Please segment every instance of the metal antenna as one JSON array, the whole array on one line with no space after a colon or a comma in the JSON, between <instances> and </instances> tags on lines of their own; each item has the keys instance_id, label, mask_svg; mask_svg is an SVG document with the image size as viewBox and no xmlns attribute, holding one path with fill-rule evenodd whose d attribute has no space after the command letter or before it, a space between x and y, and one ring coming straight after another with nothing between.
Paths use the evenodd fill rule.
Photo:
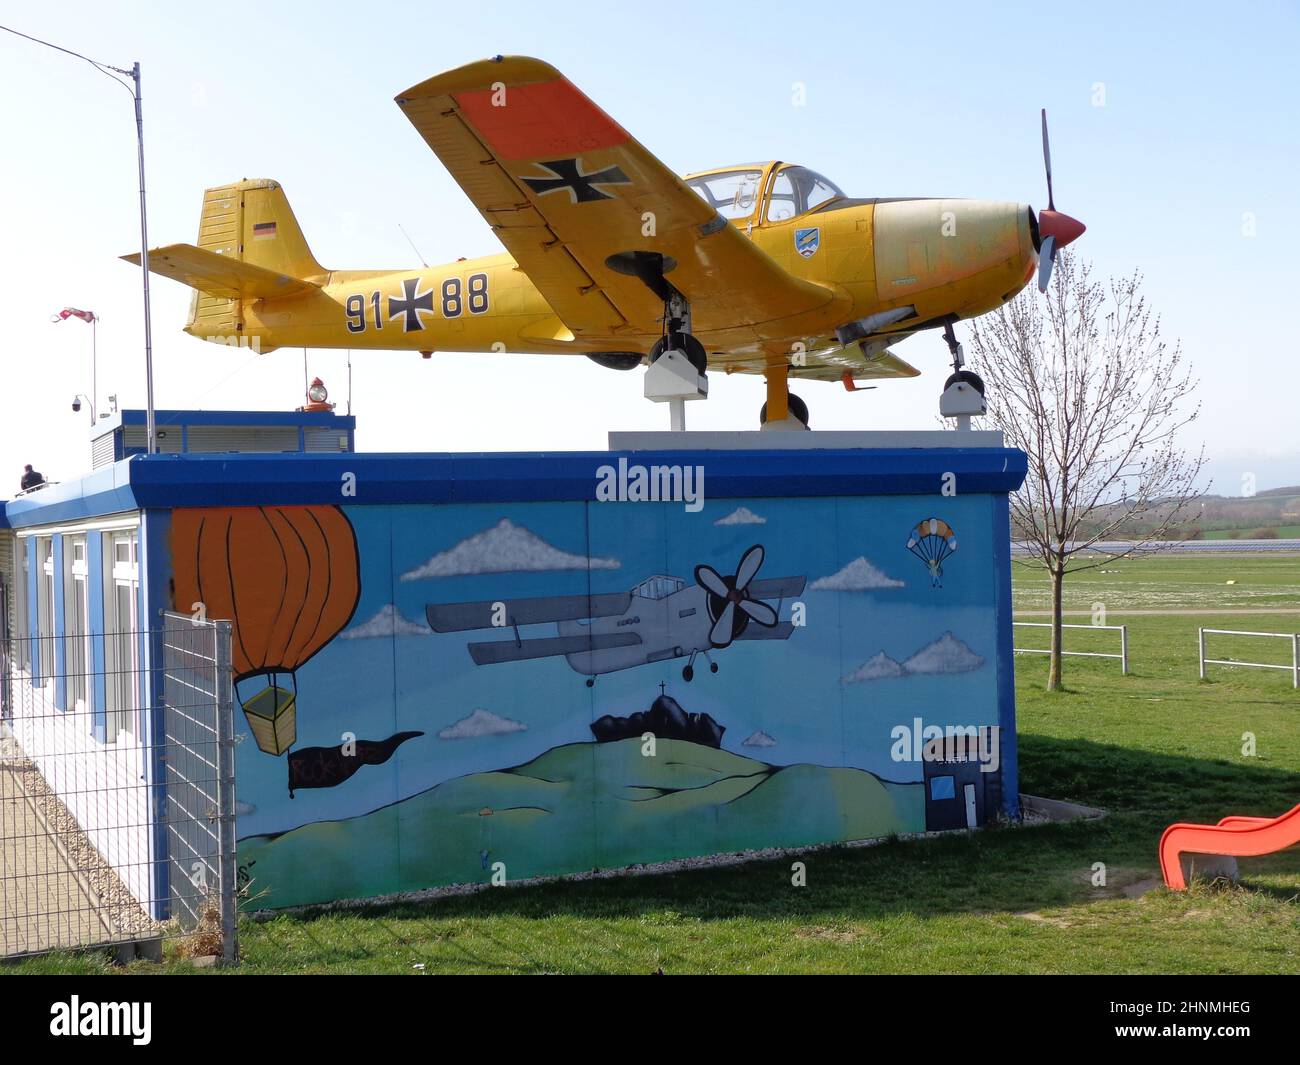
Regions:
<instances>
[{"instance_id":1,"label":"metal antenna","mask_svg":"<svg viewBox=\"0 0 1300 1065\"><path fill-rule=\"evenodd\" d=\"M412 248L423 267L427 269L429 265L421 254L419 250L402 225L398 222L398 227L401 232Z\"/></svg>"}]
</instances>

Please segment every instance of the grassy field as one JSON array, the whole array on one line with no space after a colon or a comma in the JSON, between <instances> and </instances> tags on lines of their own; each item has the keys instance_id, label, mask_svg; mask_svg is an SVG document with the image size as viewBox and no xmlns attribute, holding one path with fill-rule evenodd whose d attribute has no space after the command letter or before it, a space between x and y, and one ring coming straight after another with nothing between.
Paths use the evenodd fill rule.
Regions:
<instances>
[{"instance_id":1,"label":"grassy field","mask_svg":"<svg viewBox=\"0 0 1300 1065\"><path fill-rule=\"evenodd\" d=\"M1300 697L1283 671L1217 669L1206 683L1196 679L1196 626L1300 632L1300 558L1194 558L1126 560L1069 579L1067 607L1085 612L1104 602L1110 624L1129 624L1132 674L1123 678L1115 661L1067 659L1065 693L1043 692L1046 656L1021 656L1016 663L1023 791L1104 807L1111 814L1103 821L995 830L807 855L807 888L791 887L789 860L661 876L495 890L414 906L243 923L241 972L618 973L752 972L1043 973L1300 973L1300 850L1242 862L1242 885L1227 889L1200 884L1178 895L1158 887L1157 840L1173 820L1215 820L1228 813L1275 815L1300 802ZM12 972L94 972L108 967L100 955L62 955L13 965ZM1018 568L1014 599L1018 611L1045 610L1047 585L1037 572ZM1066 649L1104 642L1101 634L1070 632ZM1239 655L1259 658L1265 641L1241 644ZM1257 756L1241 755L1245 732L1255 735ZM1092 886L1094 863L1105 863L1106 886ZM1254 617L1211 612L1252 608L1274 611ZM1279 639L1271 660L1283 662L1290 649ZM1126 611L1206 611L1198 614L1122 614ZM139 962L127 971L156 972L158 967ZM1215 644L1214 657L1228 657L1235 649Z\"/></svg>"}]
</instances>

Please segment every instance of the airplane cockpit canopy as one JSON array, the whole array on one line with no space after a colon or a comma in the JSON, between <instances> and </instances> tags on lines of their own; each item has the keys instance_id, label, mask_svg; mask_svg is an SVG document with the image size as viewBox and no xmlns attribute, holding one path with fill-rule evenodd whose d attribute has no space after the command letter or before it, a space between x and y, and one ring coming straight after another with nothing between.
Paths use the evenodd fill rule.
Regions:
<instances>
[{"instance_id":1,"label":"airplane cockpit canopy","mask_svg":"<svg viewBox=\"0 0 1300 1065\"><path fill-rule=\"evenodd\" d=\"M769 164L754 164L687 176L684 182L724 218L733 221L746 220L755 215L762 189L764 174ZM780 166L768 187L762 221L781 222L810 211L844 195L835 184L816 172L801 166L786 164Z\"/></svg>"},{"instance_id":2,"label":"airplane cockpit canopy","mask_svg":"<svg viewBox=\"0 0 1300 1065\"><path fill-rule=\"evenodd\" d=\"M685 583L682 579L670 576L656 575L648 578L639 584L634 590L635 595L644 599L657 600L665 598L682 589Z\"/></svg>"}]
</instances>

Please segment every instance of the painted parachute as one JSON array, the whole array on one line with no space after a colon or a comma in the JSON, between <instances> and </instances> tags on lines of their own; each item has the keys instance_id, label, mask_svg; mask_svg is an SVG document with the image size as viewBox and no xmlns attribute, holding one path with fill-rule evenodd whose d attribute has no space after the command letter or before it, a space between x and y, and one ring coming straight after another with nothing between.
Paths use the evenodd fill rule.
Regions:
<instances>
[{"instance_id":1,"label":"painted parachute","mask_svg":"<svg viewBox=\"0 0 1300 1065\"><path fill-rule=\"evenodd\" d=\"M943 563L957 548L955 532L944 520L932 516L922 521L910 532L906 548L925 564L931 575L933 587L941 587L942 567Z\"/></svg>"},{"instance_id":2,"label":"painted parachute","mask_svg":"<svg viewBox=\"0 0 1300 1065\"><path fill-rule=\"evenodd\" d=\"M356 536L348 519L337 506L181 508L172 513L172 539L175 607L186 612L201 604L207 617L232 621L232 662L237 694L258 748L275 757L286 753L296 740L297 681L295 672L349 623L361 594Z\"/></svg>"}]
</instances>

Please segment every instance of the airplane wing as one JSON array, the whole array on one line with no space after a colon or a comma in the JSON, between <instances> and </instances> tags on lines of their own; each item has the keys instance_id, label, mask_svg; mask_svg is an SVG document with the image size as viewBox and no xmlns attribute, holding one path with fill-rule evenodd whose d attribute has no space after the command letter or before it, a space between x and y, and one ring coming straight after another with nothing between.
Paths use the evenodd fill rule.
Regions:
<instances>
[{"instance_id":1,"label":"airplane wing","mask_svg":"<svg viewBox=\"0 0 1300 1065\"><path fill-rule=\"evenodd\" d=\"M747 626L745 630L734 639L741 640L782 640L787 639L792 635L794 626L789 622L779 622L774 626L768 627L752 624Z\"/></svg>"},{"instance_id":2,"label":"airplane wing","mask_svg":"<svg viewBox=\"0 0 1300 1065\"><path fill-rule=\"evenodd\" d=\"M806 582L806 577L785 577L751 581L747 589L751 597L759 599L786 598L799 595L803 592Z\"/></svg>"},{"instance_id":3,"label":"airplane wing","mask_svg":"<svg viewBox=\"0 0 1300 1065\"><path fill-rule=\"evenodd\" d=\"M635 275L640 252L663 257L667 281L690 300L694 330L755 324L819 309L837 297L829 287L795 278L720 215L559 72L536 58L499 56L442 73L400 94L395 100L571 333L594 338L659 331L664 300Z\"/></svg>"},{"instance_id":4,"label":"airplane wing","mask_svg":"<svg viewBox=\"0 0 1300 1065\"><path fill-rule=\"evenodd\" d=\"M505 626L524 625L611 616L624 613L631 604L631 591L598 595L581 595L511 600L506 599L448 604L426 604L426 617L431 629L441 633L500 627L494 623L498 604L504 604Z\"/></svg>"},{"instance_id":5,"label":"airplane wing","mask_svg":"<svg viewBox=\"0 0 1300 1065\"><path fill-rule=\"evenodd\" d=\"M518 641L508 640L469 643L468 647L472 658L477 665L489 664L592 652L601 650L639 645L642 641L635 632L541 638Z\"/></svg>"},{"instance_id":6,"label":"airplane wing","mask_svg":"<svg viewBox=\"0 0 1300 1065\"><path fill-rule=\"evenodd\" d=\"M212 296L230 299L280 298L320 287L311 282L292 277L188 244L174 244L150 251L150 271L171 278ZM141 264L141 254L135 253L120 257L137 265Z\"/></svg>"},{"instance_id":7,"label":"airplane wing","mask_svg":"<svg viewBox=\"0 0 1300 1065\"><path fill-rule=\"evenodd\" d=\"M868 380L917 377L921 372L890 349L884 348L871 355L864 355L858 344L852 344L826 352L809 353L809 365L802 367L792 366L789 372L792 378L823 380L842 380L846 370L853 380ZM896 339L900 340L911 334L903 334Z\"/></svg>"}]
</instances>

